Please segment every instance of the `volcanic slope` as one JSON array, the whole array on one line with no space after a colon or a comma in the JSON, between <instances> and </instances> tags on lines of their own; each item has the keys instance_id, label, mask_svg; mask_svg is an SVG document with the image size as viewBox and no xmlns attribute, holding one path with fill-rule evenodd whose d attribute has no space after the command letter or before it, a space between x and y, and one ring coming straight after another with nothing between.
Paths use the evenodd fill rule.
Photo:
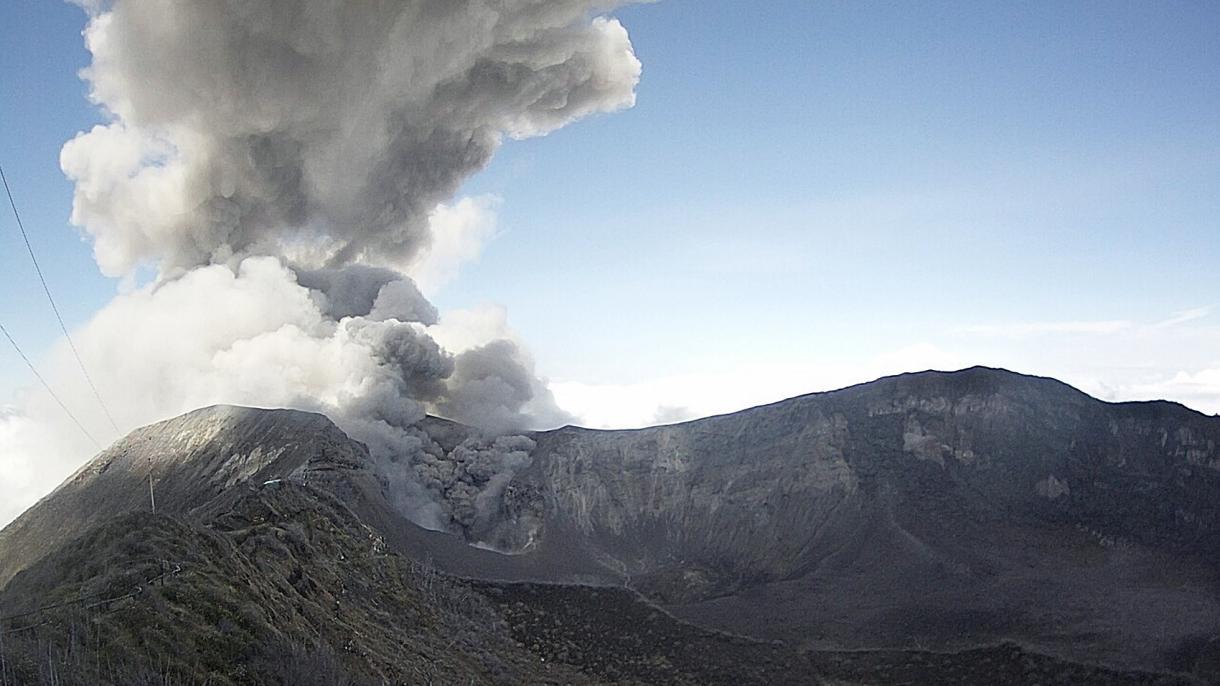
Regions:
<instances>
[{"instance_id":1,"label":"volcanic slope","mask_svg":"<svg viewBox=\"0 0 1220 686\"><path fill-rule=\"evenodd\" d=\"M542 549L554 544L590 556L630 585L697 624L819 648L958 648L982 640L1014 639L1067 658L1133 667L1187 669L1215 654L1220 628L1220 420L1169 402L1105 404L1055 380L975 367L961 372L909 374L694 422L634 431L595 431L567 428L538 435L533 464L515 480L521 490L539 489L549 527L562 536L541 535Z\"/></svg>"},{"instance_id":2,"label":"volcanic slope","mask_svg":"<svg viewBox=\"0 0 1220 686\"><path fill-rule=\"evenodd\" d=\"M957 653L816 653L700 629L676 620L627 589L568 585L509 584L456 579L388 550L383 539L335 498L310 486L278 482L243 491L227 510L202 525L163 515L127 514L98 526L19 573L0 594L0 683L73 685L284 684L295 686L398 684L701 684L718 685L918 682L1020 684L1046 680L1104 684L1189 684L1189 679L1070 664L1004 644Z\"/></svg>"},{"instance_id":3,"label":"volcanic slope","mask_svg":"<svg viewBox=\"0 0 1220 686\"><path fill-rule=\"evenodd\" d=\"M933 649L950 653L1010 639L1058 658L1135 669L1210 674L1219 654L1220 421L1167 402L1106 404L1056 381L982 367L956 372L911 374L693 422L633 431L594 431L572 427L534 434L532 461L503 490L493 519L457 535L422 530L400 517L366 450L317 414L213 407L138 431L105 452L0 534L0 583L92 525L146 506L148 469L156 470L160 511L198 523L226 510L244 486L278 478L298 479L333 495L396 551L454 574L483 579L626 585L694 624L821 651ZM432 417L422 426L447 453L476 431Z\"/></svg>"}]
</instances>

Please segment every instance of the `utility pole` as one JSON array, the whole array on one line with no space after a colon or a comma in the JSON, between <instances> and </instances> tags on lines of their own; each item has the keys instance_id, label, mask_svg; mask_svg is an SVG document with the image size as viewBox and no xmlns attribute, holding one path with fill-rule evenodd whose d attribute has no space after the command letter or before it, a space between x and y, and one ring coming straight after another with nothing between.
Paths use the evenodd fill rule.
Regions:
<instances>
[{"instance_id":1,"label":"utility pole","mask_svg":"<svg viewBox=\"0 0 1220 686\"><path fill-rule=\"evenodd\" d=\"M156 507L154 491L153 476L153 468L152 459L150 455L149 460L149 473L148 477L149 481L149 492L152 514L156 514Z\"/></svg>"},{"instance_id":2,"label":"utility pole","mask_svg":"<svg viewBox=\"0 0 1220 686\"><path fill-rule=\"evenodd\" d=\"M9 685L8 676L7 662L5 655L4 636L5 632L3 623L0 623L0 685L5 686Z\"/></svg>"}]
</instances>

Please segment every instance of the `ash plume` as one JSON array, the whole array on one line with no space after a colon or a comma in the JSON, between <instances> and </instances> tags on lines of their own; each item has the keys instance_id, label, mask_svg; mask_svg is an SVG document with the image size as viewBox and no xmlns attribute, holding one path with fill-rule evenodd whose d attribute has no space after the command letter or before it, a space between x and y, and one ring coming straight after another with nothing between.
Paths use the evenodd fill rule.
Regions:
<instances>
[{"instance_id":1,"label":"ash plume","mask_svg":"<svg viewBox=\"0 0 1220 686\"><path fill-rule=\"evenodd\" d=\"M94 60L86 72L92 99L114 118L67 144L61 166L76 185L73 219L94 237L99 266L118 276L147 261L167 272L231 260L234 254L295 254L332 267L355 263L403 266L429 241L428 215L488 161L503 139L542 135L583 116L632 106L640 68L625 30L616 20L586 17L616 4L591 0L422 0L391 2L339 2L335 0L231 0L214 2L118 0L94 15L84 35Z\"/></svg>"},{"instance_id":2,"label":"ash plume","mask_svg":"<svg viewBox=\"0 0 1220 686\"><path fill-rule=\"evenodd\" d=\"M484 167L504 140L541 136L588 115L631 107L641 69L623 25L604 15L623 2L592 0L420 0L353 2L336 0L116 0L80 3L90 15L84 36L93 61L83 74L106 121L65 144L60 165L75 186L72 219L92 240L101 271L133 281L136 270L153 269L157 278L116 298L75 336L83 355L105 389L124 429L215 402L321 410L372 450L385 483L413 519L432 528L467 529L528 458L528 439L506 434L569 421L535 373L532 360L504 323L477 313L438 313L412 277L420 276L431 290L489 234L488 202L454 197L467 177ZM80 446L49 438L54 447L32 455L31 425L52 436L53 412L34 394L0 428L5 445L20 446L6 466L17 469L42 461L60 466L60 477L82 456ZM479 427L487 434L454 454L440 454L417 425L430 412ZM60 384L71 390L76 382L55 353L51 365ZM435 467L438 460L456 465L452 474Z\"/></svg>"}]
</instances>

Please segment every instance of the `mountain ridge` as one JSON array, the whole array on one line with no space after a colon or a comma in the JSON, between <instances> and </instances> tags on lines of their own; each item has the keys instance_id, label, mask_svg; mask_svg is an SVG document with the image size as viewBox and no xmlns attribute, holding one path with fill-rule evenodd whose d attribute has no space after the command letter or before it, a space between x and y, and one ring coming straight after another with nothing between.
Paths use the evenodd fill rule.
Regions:
<instances>
[{"instance_id":1,"label":"mountain ridge","mask_svg":"<svg viewBox=\"0 0 1220 686\"><path fill-rule=\"evenodd\" d=\"M569 427L533 433L529 462L506 481L485 518L455 535L424 530L403 518L365 449L320 416L284 411L210 407L158 425L110 449L127 470L110 467L93 476L83 470L0 533L0 585L37 556L31 541L60 539L92 521L141 508L147 496L141 449L163 449L167 513L198 518L225 510L240 493L269 479L300 479L335 495L401 555L433 561L444 572L483 579L629 586L696 625L817 649L899 649L922 646L953 650L1012 638L1061 658L1132 668L1180 669L1202 660L1207 637L1220 635L1220 452L1220 420L1172 403L1105 403L1057 380L976 366L955 372L911 373L677 424L618 431ZM441 461L464 459L458 449L474 430L438 417L420 425L436 444ZM64 511L91 506L87 522L73 522ZM181 438L194 421L219 432L194 429L198 441Z\"/></svg>"},{"instance_id":2,"label":"mountain ridge","mask_svg":"<svg viewBox=\"0 0 1220 686\"><path fill-rule=\"evenodd\" d=\"M1184 411L1205 418L1218 418L1220 414L1208 414L1177 401L1162 399L1111 401L1098 398L1070 384L1050 376L1025 374L1002 367L990 367L983 364L952 370L931 369L886 375L873 379L827 390L810 392L735 410L673 422L626 428L612 428L590 427L579 424L567 424L544 432L575 430L595 432L633 432L665 427L679 426L769 408L796 401L808 400L886 383L912 379L951 378L959 379L972 374L993 374L997 376L1046 383L1085 397L1092 401L1116 407L1131 406L1166 406ZM453 421L441 417L435 418Z\"/></svg>"}]
</instances>

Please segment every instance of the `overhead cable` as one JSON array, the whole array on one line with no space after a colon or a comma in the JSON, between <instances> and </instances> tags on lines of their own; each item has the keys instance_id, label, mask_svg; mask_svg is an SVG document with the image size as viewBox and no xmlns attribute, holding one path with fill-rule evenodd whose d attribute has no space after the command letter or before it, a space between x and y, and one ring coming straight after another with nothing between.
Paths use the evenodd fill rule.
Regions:
<instances>
[{"instance_id":1,"label":"overhead cable","mask_svg":"<svg viewBox=\"0 0 1220 686\"><path fill-rule=\"evenodd\" d=\"M0 166L0 180L3 184L8 200L29 255L51 308L71 351L88 385L110 424L117 433L122 433L88 371L74 343L52 294L30 241L14 199L2 166Z\"/></svg>"},{"instance_id":2,"label":"overhead cable","mask_svg":"<svg viewBox=\"0 0 1220 686\"><path fill-rule=\"evenodd\" d=\"M0 331L44 388L50 396L80 430L96 447L100 451L103 447L84 426L55 392L22 350L4 326L0 323Z\"/></svg>"}]
</instances>

